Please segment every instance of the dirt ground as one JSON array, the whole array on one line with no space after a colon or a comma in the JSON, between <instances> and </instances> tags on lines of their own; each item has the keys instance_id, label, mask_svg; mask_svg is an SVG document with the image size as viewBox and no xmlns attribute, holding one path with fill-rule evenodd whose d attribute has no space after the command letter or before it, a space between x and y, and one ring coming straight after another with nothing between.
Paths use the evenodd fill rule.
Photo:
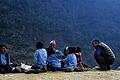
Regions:
<instances>
[{"instance_id":1,"label":"dirt ground","mask_svg":"<svg viewBox=\"0 0 120 80\"><path fill-rule=\"evenodd\" d=\"M79 72L50 72L35 74L30 74L18 73L12 74L14 73L4 74L0 74L0 80L120 80L120 71L114 70L110 70L112 71L93 71Z\"/></svg>"}]
</instances>

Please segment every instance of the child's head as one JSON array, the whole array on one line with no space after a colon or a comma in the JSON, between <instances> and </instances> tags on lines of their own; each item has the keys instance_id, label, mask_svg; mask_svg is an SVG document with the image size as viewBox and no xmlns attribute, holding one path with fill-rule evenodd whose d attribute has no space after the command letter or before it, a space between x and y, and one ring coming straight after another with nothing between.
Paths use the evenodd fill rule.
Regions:
<instances>
[{"instance_id":1,"label":"child's head","mask_svg":"<svg viewBox=\"0 0 120 80\"><path fill-rule=\"evenodd\" d=\"M80 47L76 47L76 51L75 49L76 53L77 53L81 52L81 48Z\"/></svg>"},{"instance_id":2,"label":"child's head","mask_svg":"<svg viewBox=\"0 0 120 80\"><path fill-rule=\"evenodd\" d=\"M70 53L75 53L76 48L74 47L70 47L68 48L69 52Z\"/></svg>"},{"instance_id":3,"label":"child's head","mask_svg":"<svg viewBox=\"0 0 120 80\"><path fill-rule=\"evenodd\" d=\"M0 52L6 52L7 48L8 47L4 44L0 44Z\"/></svg>"},{"instance_id":4,"label":"child's head","mask_svg":"<svg viewBox=\"0 0 120 80\"><path fill-rule=\"evenodd\" d=\"M41 42L37 42L36 44L36 48L39 49L43 48L43 43Z\"/></svg>"},{"instance_id":5,"label":"child's head","mask_svg":"<svg viewBox=\"0 0 120 80\"><path fill-rule=\"evenodd\" d=\"M50 43L50 47L55 48L56 48L56 41L54 40L53 39Z\"/></svg>"},{"instance_id":6,"label":"child's head","mask_svg":"<svg viewBox=\"0 0 120 80\"><path fill-rule=\"evenodd\" d=\"M70 48L68 46L64 48L64 55L66 56L69 52L68 48Z\"/></svg>"}]
</instances>

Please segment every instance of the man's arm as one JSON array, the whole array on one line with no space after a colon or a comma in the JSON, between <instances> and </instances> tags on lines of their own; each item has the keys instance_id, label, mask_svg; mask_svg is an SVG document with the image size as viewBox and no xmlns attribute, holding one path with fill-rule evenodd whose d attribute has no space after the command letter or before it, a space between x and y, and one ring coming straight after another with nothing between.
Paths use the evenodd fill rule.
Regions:
<instances>
[{"instance_id":1,"label":"man's arm","mask_svg":"<svg viewBox=\"0 0 120 80\"><path fill-rule=\"evenodd\" d=\"M97 57L98 56L103 56L101 55L102 51L102 48L100 47L96 47L95 53L94 54L96 55L93 55Z\"/></svg>"}]
</instances>

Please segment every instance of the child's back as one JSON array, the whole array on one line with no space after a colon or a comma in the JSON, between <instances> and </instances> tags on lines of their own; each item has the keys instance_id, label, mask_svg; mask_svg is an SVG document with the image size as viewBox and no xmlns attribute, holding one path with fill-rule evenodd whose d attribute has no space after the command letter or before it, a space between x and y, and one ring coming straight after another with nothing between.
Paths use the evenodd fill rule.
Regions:
<instances>
[{"instance_id":1,"label":"child's back","mask_svg":"<svg viewBox=\"0 0 120 80\"><path fill-rule=\"evenodd\" d=\"M76 67L77 65L77 61L76 57L74 53L71 53L70 55L69 53L65 59L65 67Z\"/></svg>"},{"instance_id":2,"label":"child's back","mask_svg":"<svg viewBox=\"0 0 120 80\"><path fill-rule=\"evenodd\" d=\"M48 57L48 64L51 65L52 70L53 68L56 69L61 69L61 60L63 56L63 53L61 51L57 50L56 49L55 53Z\"/></svg>"},{"instance_id":3,"label":"child's back","mask_svg":"<svg viewBox=\"0 0 120 80\"><path fill-rule=\"evenodd\" d=\"M46 50L42 48L43 49L37 49L35 52L34 57L34 61L35 65L42 66L43 66L47 65L46 61L47 63L47 51Z\"/></svg>"},{"instance_id":4,"label":"child's back","mask_svg":"<svg viewBox=\"0 0 120 80\"><path fill-rule=\"evenodd\" d=\"M43 50L43 43L41 42L37 42L36 45L37 50L35 51L34 56L34 66L33 64L32 69L40 69L42 71L47 71L47 52L44 48Z\"/></svg>"}]
</instances>

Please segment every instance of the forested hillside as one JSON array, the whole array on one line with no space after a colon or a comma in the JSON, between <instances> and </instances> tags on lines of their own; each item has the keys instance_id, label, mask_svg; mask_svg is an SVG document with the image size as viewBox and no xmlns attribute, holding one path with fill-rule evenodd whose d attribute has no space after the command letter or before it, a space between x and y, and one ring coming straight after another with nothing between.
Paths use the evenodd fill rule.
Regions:
<instances>
[{"instance_id":1,"label":"forested hillside","mask_svg":"<svg viewBox=\"0 0 120 80\"><path fill-rule=\"evenodd\" d=\"M57 49L64 50L65 46L76 45L81 46L83 53L83 59L85 63L91 65L89 66L94 66L95 62L93 58L93 49L90 44L90 42L93 38L97 38L106 43L111 47L116 55L116 61L114 65L114 67L115 67L119 66L120 62L120 36L119 38L120 32L120 9L120 1L118 0L0 0L0 42L5 43L9 46L10 53L12 60L12 61L17 62L32 63L32 56L35 49L35 43L38 41L43 41L45 45L45 47L48 47L49 43L54 38L57 42Z\"/></svg>"}]
</instances>

